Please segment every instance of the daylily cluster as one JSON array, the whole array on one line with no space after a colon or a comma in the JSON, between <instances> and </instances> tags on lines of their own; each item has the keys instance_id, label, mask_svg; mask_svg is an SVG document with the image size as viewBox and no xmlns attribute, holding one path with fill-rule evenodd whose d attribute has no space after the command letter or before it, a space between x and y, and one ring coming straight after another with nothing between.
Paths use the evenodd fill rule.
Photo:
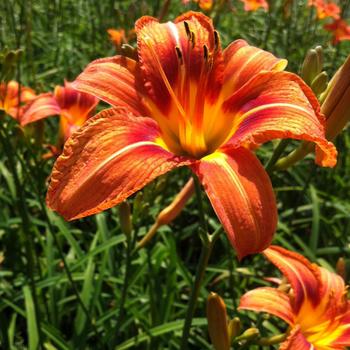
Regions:
<instances>
[{"instance_id":1,"label":"daylily cluster","mask_svg":"<svg viewBox=\"0 0 350 350\"><path fill-rule=\"evenodd\" d=\"M338 5L335 3L331 1L321 0L309 0L308 2L308 6L312 6L316 8L316 12L318 20L319 19L323 19L328 17L332 18L336 20L340 18L340 15L341 11Z\"/></svg>"},{"instance_id":2,"label":"daylily cluster","mask_svg":"<svg viewBox=\"0 0 350 350\"><path fill-rule=\"evenodd\" d=\"M346 20L341 18L341 10L339 6L335 3L331 1L321 0L309 0L308 5L316 8L317 18L319 19L332 18L333 22L324 25L325 29L333 33L333 37L332 41L335 46L339 41L350 40L350 27L347 23Z\"/></svg>"},{"instance_id":3,"label":"daylily cluster","mask_svg":"<svg viewBox=\"0 0 350 350\"><path fill-rule=\"evenodd\" d=\"M266 11L269 9L269 5L267 1L268 0L242 0L240 1L244 3L244 10L247 11L255 11L261 8L265 9Z\"/></svg>"},{"instance_id":4,"label":"daylily cluster","mask_svg":"<svg viewBox=\"0 0 350 350\"><path fill-rule=\"evenodd\" d=\"M74 132L82 126L91 115L98 103L98 99L95 97L85 93L80 92L71 87L71 83L65 81L64 86L56 86L54 92L45 93L39 95L29 103L28 103L20 120L20 124L23 126L54 115L60 115L60 127L58 145L58 152L59 154L64 143L72 134Z\"/></svg>"},{"instance_id":5,"label":"daylily cluster","mask_svg":"<svg viewBox=\"0 0 350 350\"><path fill-rule=\"evenodd\" d=\"M290 333L288 339L281 345L280 350L341 350L350 345L350 302L347 298L347 290L341 277L317 265L313 264L301 255L276 246L272 246L264 251L264 255L281 271L290 284L289 292L269 287L262 287L248 292L241 298L239 308L243 309L269 313L280 318L290 325Z\"/></svg>"},{"instance_id":6,"label":"daylily cluster","mask_svg":"<svg viewBox=\"0 0 350 350\"><path fill-rule=\"evenodd\" d=\"M239 257L262 251L270 244L276 227L277 213L273 190L269 177L252 151L261 144L275 138L292 138L310 141L316 143L316 163L325 166L334 166L336 162L336 151L333 144L325 140L324 119L319 112L319 105L312 91L297 75L283 71L287 62L267 52L248 45L244 40L237 40L222 51L218 32L214 30L211 20L200 13L188 12L172 22L162 23L151 17L143 17L135 23L138 42L138 60L120 56L96 60L90 64L72 85L75 89L95 96L113 106L91 118L66 142L63 153L54 166L47 198L48 205L69 220L91 215L118 204L160 175L180 166L188 166L199 178L205 189L213 207ZM90 191L98 186L98 191Z\"/></svg>"},{"instance_id":7,"label":"daylily cluster","mask_svg":"<svg viewBox=\"0 0 350 350\"><path fill-rule=\"evenodd\" d=\"M4 112L20 122L23 114L23 110L25 105L36 97L35 92L31 89L27 87L21 86L18 82L14 81L7 82L0 82L0 110L3 110Z\"/></svg>"}]
</instances>

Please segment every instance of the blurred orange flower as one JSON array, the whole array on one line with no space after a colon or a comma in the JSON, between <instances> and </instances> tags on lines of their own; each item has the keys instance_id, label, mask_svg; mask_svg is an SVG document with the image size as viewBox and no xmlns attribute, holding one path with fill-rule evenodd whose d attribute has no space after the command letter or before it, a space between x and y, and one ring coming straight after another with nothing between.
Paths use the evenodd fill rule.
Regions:
<instances>
[{"instance_id":1,"label":"blurred orange flower","mask_svg":"<svg viewBox=\"0 0 350 350\"><path fill-rule=\"evenodd\" d=\"M350 301L346 298L347 292L343 279L339 276L323 268L313 264L301 255L276 246L272 246L264 251L264 255L280 270L290 283L291 289L289 293L270 287L262 287L248 292L241 298L239 308L273 314L288 323L291 327L290 335L285 342L281 345L280 350L341 350L350 345Z\"/></svg>"},{"instance_id":2,"label":"blurred orange flower","mask_svg":"<svg viewBox=\"0 0 350 350\"><path fill-rule=\"evenodd\" d=\"M265 0L242 0L240 1L244 3L244 10L247 11L255 11L259 9L259 8L263 8L266 10L268 10L269 6L267 1Z\"/></svg>"},{"instance_id":3,"label":"blurred orange flower","mask_svg":"<svg viewBox=\"0 0 350 350\"><path fill-rule=\"evenodd\" d=\"M194 0L194 2L198 3L198 5L202 10L206 11L210 11L212 9L214 2L214 0Z\"/></svg>"},{"instance_id":4,"label":"blurred orange flower","mask_svg":"<svg viewBox=\"0 0 350 350\"><path fill-rule=\"evenodd\" d=\"M341 41L348 40L350 40L350 27L346 21L342 19L339 19L335 20L331 23L324 26L325 29L333 33L333 39L332 41L335 46L337 44Z\"/></svg>"},{"instance_id":5,"label":"blurred orange flower","mask_svg":"<svg viewBox=\"0 0 350 350\"><path fill-rule=\"evenodd\" d=\"M126 44L135 37L135 32L133 29L128 31L127 34L124 29L108 29L107 31L109 35L110 39L114 44L117 50L119 50L123 44Z\"/></svg>"},{"instance_id":6,"label":"blurred orange flower","mask_svg":"<svg viewBox=\"0 0 350 350\"><path fill-rule=\"evenodd\" d=\"M4 110L6 114L10 115L10 116L19 121L23 113L23 109L24 105L36 97L35 92L31 89L27 87L21 86L18 82L14 81L10 81L6 83L1 81L0 85L0 110Z\"/></svg>"},{"instance_id":7,"label":"blurred orange flower","mask_svg":"<svg viewBox=\"0 0 350 350\"><path fill-rule=\"evenodd\" d=\"M325 2L325 0L309 0L308 4L309 6L313 6L316 8L317 14L317 18L319 19L323 19L329 17L336 19L338 19L340 16L341 11L338 5L335 3L331 1Z\"/></svg>"},{"instance_id":8,"label":"blurred orange flower","mask_svg":"<svg viewBox=\"0 0 350 350\"><path fill-rule=\"evenodd\" d=\"M325 139L324 122L317 99L308 86L295 74L283 71L287 62L274 56L270 53L249 45L243 40L237 40L222 51L218 32L214 29L211 19L200 13L187 12L173 22L159 23L157 19L147 16L136 21L138 45L138 61L122 56L99 59L89 64L72 85L80 91L91 94L113 106L91 118L66 143L63 153L54 166L47 198L48 205L69 220L94 214L118 204L159 176L181 166L189 166L201 181L214 209L239 257L262 251L270 244L277 225L277 209L273 190L269 177L252 150L263 143L276 138L305 139L316 143L318 165L334 166L336 162L336 148Z\"/></svg>"},{"instance_id":9,"label":"blurred orange flower","mask_svg":"<svg viewBox=\"0 0 350 350\"><path fill-rule=\"evenodd\" d=\"M60 143L64 143L71 135L75 131L81 127L87 119L88 119L98 103L98 99L95 97L86 93L79 92L73 88L69 82L65 82L63 86L56 86L54 93L45 93L38 96L27 105L21 118L20 122L23 127L28 124L53 115L60 115Z\"/></svg>"}]
</instances>

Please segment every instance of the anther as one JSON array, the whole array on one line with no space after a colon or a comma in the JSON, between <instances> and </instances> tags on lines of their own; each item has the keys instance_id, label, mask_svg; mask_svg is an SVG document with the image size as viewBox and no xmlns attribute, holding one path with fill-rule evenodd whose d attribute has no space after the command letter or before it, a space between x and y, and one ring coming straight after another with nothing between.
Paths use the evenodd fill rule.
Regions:
<instances>
[{"instance_id":1,"label":"anther","mask_svg":"<svg viewBox=\"0 0 350 350\"><path fill-rule=\"evenodd\" d=\"M175 46L175 49L180 65L184 64L183 63L183 56L181 50L178 46Z\"/></svg>"},{"instance_id":2,"label":"anther","mask_svg":"<svg viewBox=\"0 0 350 350\"><path fill-rule=\"evenodd\" d=\"M204 55L204 59L207 63L209 59L209 51L207 45L204 45L203 47Z\"/></svg>"},{"instance_id":3,"label":"anther","mask_svg":"<svg viewBox=\"0 0 350 350\"><path fill-rule=\"evenodd\" d=\"M214 44L215 50L216 52L219 48L220 44L220 39L219 34L215 29L214 34Z\"/></svg>"},{"instance_id":4,"label":"anther","mask_svg":"<svg viewBox=\"0 0 350 350\"><path fill-rule=\"evenodd\" d=\"M184 21L184 23L183 21L184 25L188 39L191 40L191 33L188 22Z\"/></svg>"},{"instance_id":5,"label":"anther","mask_svg":"<svg viewBox=\"0 0 350 350\"><path fill-rule=\"evenodd\" d=\"M194 48L195 44L195 33L192 31L190 32L191 34L190 40L192 44L192 48Z\"/></svg>"}]
</instances>

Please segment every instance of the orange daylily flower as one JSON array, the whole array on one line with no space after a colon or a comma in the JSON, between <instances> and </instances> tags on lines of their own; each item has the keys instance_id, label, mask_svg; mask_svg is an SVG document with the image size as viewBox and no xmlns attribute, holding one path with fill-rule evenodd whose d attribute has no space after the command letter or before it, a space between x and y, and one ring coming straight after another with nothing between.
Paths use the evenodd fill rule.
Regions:
<instances>
[{"instance_id":1,"label":"orange daylily flower","mask_svg":"<svg viewBox=\"0 0 350 350\"><path fill-rule=\"evenodd\" d=\"M98 99L91 95L75 90L70 82L65 82L63 86L56 86L54 93L45 93L40 95L27 105L20 121L21 125L24 126L28 124L53 115L60 115L60 144L63 144L71 135L75 131L81 127L90 116L98 103Z\"/></svg>"},{"instance_id":2,"label":"orange daylily flower","mask_svg":"<svg viewBox=\"0 0 350 350\"><path fill-rule=\"evenodd\" d=\"M31 89L27 87L21 86L18 82L14 81L10 81L6 83L1 81L0 85L0 110L4 110L6 114L10 115L12 117L17 120L21 120L20 119L23 113L23 109L24 105L36 97L35 92Z\"/></svg>"},{"instance_id":3,"label":"orange daylily flower","mask_svg":"<svg viewBox=\"0 0 350 350\"><path fill-rule=\"evenodd\" d=\"M205 11L210 11L212 8L214 4L214 0L193 0L197 3L198 3L199 8Z\"/></svg>"},{"instance_id":4,"label":"orange daylily flower","mask_svg":"<svg viewBox=\"0 0 350 350\"><path fill-rule=\"evenodd\" d=\"M240 1L244 3L244 10L247 11L255 11L259 9L259 8L263 8L268 11L269 7L267 0L242 0Z\"/></svg>"},{"instance_id":5,"label":"orange daylily flower","mask_svg":"<svg viewBox=\"0 0 350 350\"><path fill-rule=\"evenodd\" d=\"M127 42L125 32L125 30L123 29L108 29L107 31L109 35L110 39L114 44L118 48L122 46L122 44L128 43Z\"/></svg>"},{"instance_id":6,"label":"orange daylily flower","mask_svg":"<svg viewBox=\"0 0 350 350\"><path fill-rule=\"evenodd\" d=\"M342 41L346 40L350 40L350 25L348 25L346 21L342 19L337 19L339 20L335 20L331 23L324 26L325 29L333 33L333 38L332 43L335 45Z\"/></svg>"},{"instance_id":7,"label":"orange daylily flower","mask_svg":"<svg viewBox=\"0 0 350 350\"><path fill-rule=\"evenodd\" d=\"M338 5L331 1L319 0L309 0L308 2L308 6L313 6L316 8L317 16L318 19L323 19L329 17L336 19L339 19L341 11L340 7Z\"/></svg>"},{"instance_id":8,"label":"orange daylily flower","mask_svg":"<svg viewBox=\"0 0 350 350\"><path fill-rule=\"evenodd\" d=\"M107 31L109 35L110 39L114 44L117 50L119 50L123 44L126 44L135 37L135 32L133 29L128 31L127 34L124 29L108 29Z\"/></svg>"},{"instance_id":9,"label":"orange daylily flower","mask_svg":"<svg viewBox=\"0 0 350 350\"><path fill-rule=\"evenodd\" d=\"M270 180L262 165L251 150L274 138L306 139L316 143L318 163L325 166L334 166L336 162L336 149L324 136L324 121L316 98L308 86L296 75L282 71L288 62L267 52L251 46L242 40L237 40L222 51L218 34L214 29L209 18L200 13L188 12L172 22L162 23L151 17L143 17L135 23L138 40L138 62L122 56L101 59L91 62L72 85L79 90L93 95L113 106L92 118L67 142L63 153L54 166L47 198L48 205L69 220L94 214L118 204L157 177L175 168L187 165L199 177L216 212L240 258L248 254L259 252L270 244L276 227L277 217L275 198Z\"/></svg>"},{"instance_id":10,"label":"orange daylily flower","mask_svg":"<svg viewBox=\"0 0 350 350\"><path fill-rule=\"evenodd\" d=\"M288 339L281 345L280 350L341 350L350 345L350 302L346 297L347 290L341 277L309 261L301 255L276 246L272 246L264 251L264 255L279 269L288 280L292 288L289 293L270 287L262 287L248 292L241 298L239 308L272 314L280 318L289 324L291 329Z\"/></svg>"}]
</instances>

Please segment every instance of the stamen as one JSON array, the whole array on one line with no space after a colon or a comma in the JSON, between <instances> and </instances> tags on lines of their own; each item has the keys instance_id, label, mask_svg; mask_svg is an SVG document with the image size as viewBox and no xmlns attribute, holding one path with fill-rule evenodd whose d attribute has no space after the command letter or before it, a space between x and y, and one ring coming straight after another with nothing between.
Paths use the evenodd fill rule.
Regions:
<instances>
[{"instance_id":1,"label":"stamen","mask_svg":"<svg viewBox=\"0 0 350 350\"><path fill-rule=\"evenodd\" d=\"M181 50L177 45L175 48L175 49L180 65L183 65L184 61L183 60L183 56Z\"/></svg>"},{"instance_id":2,"label":"stamen","mask_svg":"<svg viewBox=\"0 0 350 350\"><path fill-rule=\"evenodd\" d=\"M184 23L183 21L184 25L186 33L186 34L189 40L191 39L191 33L188 22L184 21Z\"/></svg>"},{"instance_id":3,"label":"stamen","mask_svg":"<svg viewBox=\"0 0 350 350\"><path fill-rule=\"evenodd\" d=\"M219 48L220 44L220 39L219 34L215 29L214 34L214 44L215 50L216 52Z\"/></svg>"},{"instance_id":4,"label":"stamen","mask_svg":"<svg viewBox=\"0 0 350 350\"><path fill-rule=\"evenodd\" d=\"M190 32L191 34L190 40L192 44L192 48L194 48L195 44L195 33L192 31Z\"/></svg>"},{"instance_id":5,"label":"stamen","mask_svg":"<svg viewBox=\"0 0 350 350\"><path fill-rule=\"evenodd\" d=\"M166 87L176 106L179 112L185 123L189 122L189 121L184 110L182 106L178 100L176 95L171 86L165 73L157 55L155 51L150 38L146 37L144 40L150 51L154 59L160 74Z\"/></svg>"},{"instance_id":6,"label":"stamen","mask_svg":"<svg viewBox=\"0 0 350 350\"><path fill-rule=\"evenodd\" d=\"M204 59L206 63L208 62L209 58L209 51L207 45L203 45L204 55Z\"/></svg>"}]
</instances>

